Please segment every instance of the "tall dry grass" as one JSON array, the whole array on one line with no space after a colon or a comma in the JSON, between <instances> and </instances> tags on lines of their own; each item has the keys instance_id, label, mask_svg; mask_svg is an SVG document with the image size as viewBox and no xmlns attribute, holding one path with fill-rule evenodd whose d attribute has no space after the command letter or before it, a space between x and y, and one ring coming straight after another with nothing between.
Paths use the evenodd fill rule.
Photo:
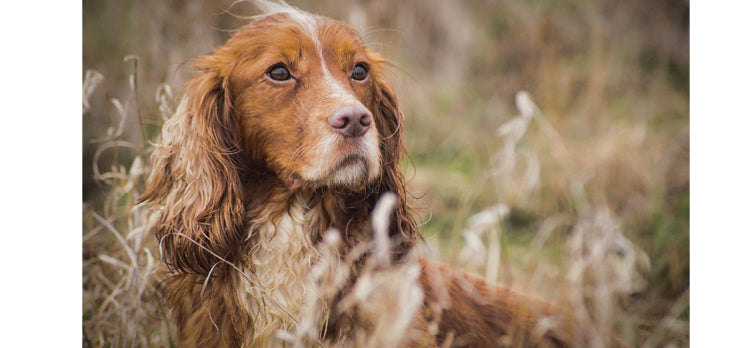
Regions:
<instances>
[{"instance_id":1,"label":"tall dry grass","mask_svg":"<svg viewBox=\"0 0 755 348\"><path fill-rule=\"evenodd\" d=\"M689 342L689 228L688 37L684 14L689 5L682 1L641 1L623 4L607 1L466 2L398 1L347 4L330 0L291 2L304 9L345 20L365 30L369 39L400 67L393 78L408 124L407 142L414 166L406 166L412 191L417 195L430 250L427 257L448 261L481 275L559 302L574 309L590 342L577 342L580 346L605 347L612 333L632 346L687 346ZM149 231L150 214L136 203L148 169L150 144L163 120L171 115L180 92L173 92L192 73L179 65L188 58L205 53L228 37L224 30L244 23L220 10L230 8L226 1L178 4L132 0L109 4L84 1L84 80L83 89L85 201L83 212L83 337L84 347L171 346L173 328L159 294L160 265L158 245ZM298 342L311 334L303 324L301 331L280 334ZM360 343L378 344L366 333ZM383 293L367 286L366 297ZM230 11L251 11L240 4ZM411 293L411 286L390 290ZM410 296L391 300L412 302Z\"/></svg>"},{"instance_id":2,"label":"tall dry grass","mask_svg":"<svg viewBox=\"0 0 755 348\"><path fill-rule=\"evenodd\" d=\"M137 202L149 171L148 158L151 148L148 142L137 143L123 139L124 126L129 119L139 117L139 113L134 109L139 104L135 73L131 77L130 92L125 99L111 98L110 103L117 113L116 120L103 136L92 140L98 146L92 161L94 180L101 185L104 194L102 200L96 203L85 203L83 209L83 346L103 347L150 346L169 346L171 327L158 290L159 281L160 253L150 229L154 222L154 215ZM102 88L104 76L94 70L87 70L83 86L83 113L88 112L90 107L89 99L97 88ZM156 93L162 115L167 118L173 111L169 86L162 86ZM118 157L125 150L130 166L121 165ZM138 57L130 56L124 60L138 62ZM111 157L103 157L109 152L114 153Z\"/></svg>"}]
</instances>

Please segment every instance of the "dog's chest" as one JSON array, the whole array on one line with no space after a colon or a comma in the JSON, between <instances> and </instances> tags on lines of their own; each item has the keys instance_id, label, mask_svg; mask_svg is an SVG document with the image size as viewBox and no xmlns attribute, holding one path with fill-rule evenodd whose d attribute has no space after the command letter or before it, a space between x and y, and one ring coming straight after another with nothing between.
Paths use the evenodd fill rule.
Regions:
<instances>
[{"instance_id":1,"label":"dog's chest","mask_svg":"<svg viewBox=\"0 0 755 348\"><path fill-rule=\"evenodd\" d=\"M318 331L319 322L318 318L324 319L325 309L323 302L318 296L316 285L311 276L312 269L318 258L317 250L310 238L310 231L306 230L307 222L312 216L303 198L297 196L289 208L280 216L257 226L254 232L256 240L251 251L251 262L253 269L251 277L256 283L243 288L241 295L253 319L254 332L248 341L254 346L276 344L267 340L272 337L291 334L296 335L306 335L305 331Z\"/></svg>"}]
</instances>

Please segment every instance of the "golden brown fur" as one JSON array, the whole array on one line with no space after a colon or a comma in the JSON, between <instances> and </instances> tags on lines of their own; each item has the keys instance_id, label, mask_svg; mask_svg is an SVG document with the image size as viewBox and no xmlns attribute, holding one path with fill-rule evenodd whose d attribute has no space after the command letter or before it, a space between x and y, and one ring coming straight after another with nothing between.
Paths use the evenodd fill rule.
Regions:
<instances>
[{"instance_id":1,"label":"golden brown fur","mask_svg":"<svg viewBox=\"0 0 755 348\"><path fill-rule=\"evenodd\" d=\"M400 166L405 149L403 140L404 120L394 93L384 74L387 62L364 45L358 33L344 23L304 13L281 4L261 4L273 9L236 32L225 45L193 62L201 72L188 83L186 94L175 116L166 123L153 157L153 168L143 200L151 202L160 215L155 231L170 272L163 289L178 327L179 347L283 346L282 332L295 332L306 323L317 328L315 334L300 336L304 345L358 345L367 341L358 332L374 332L391 322L366 306L343 308L365 268L365 255L352 263L348 279L336 292L320 293L323 284L310 274L324 257L318 248L330 228L339 231L342 243L335 252L341 260L354 247L373 240L369 217L379 198L390 191L398 200L390 218L391 260L395 268L375 268L374 279L402 274L403 288L424 292L421 308L414 310L403 338L372 341L376 345L438 346L451 339L455 346L542 345L567 346L570 329L550 304L526 298L441 265L422 261L419 266L407 255L421 238L406 199L405 182ZM337 116L344 105L362 110L363 135L347 136ZM392 286L377 286L366 296L378 303L396 301ZM554 330L539 324L540 314L554 316ZM412 266L422 273L413 279ZM364 80L358 65L368 70Z\"/></svg>"}]
</instances>

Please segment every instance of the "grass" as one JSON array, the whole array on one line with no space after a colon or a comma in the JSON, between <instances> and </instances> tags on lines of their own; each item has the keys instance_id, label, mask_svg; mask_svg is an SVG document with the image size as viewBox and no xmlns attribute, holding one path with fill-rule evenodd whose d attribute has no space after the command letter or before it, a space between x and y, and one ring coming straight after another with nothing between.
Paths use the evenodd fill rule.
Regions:
<instances>
[{"instance_id":1,"label":"grass","mask_svg":"<svg viewBox=\"0 0 755 348\"><path fill-rule=\"evenodd\" d=\"M461 2L386 2L346 5L330 1L292 1L303 9L348 21L366 29L368 42L380 42L383 53L400 67L392 78L407 121L407 141L413 165L406 164L412 191L419 196L424 231L432 251L427 255L574 307L592 340L581 346L604 346L611 332L633 346L689 346L689 72L688 3L676 1L639 1L623 4L607 1ZM144 183L151 143L164 119L172 113L182 84L192 72L179 64L220 44L228 35L221 30L240 26L244 22L220 11L229 3L169 4L132 0L107 5L91 1L84 1L84 71L93 70L84 77L84 131L83 330L85 347L172 346L173 328L159 294L159 250L149 230L150 214L135 203ZM233 12L252 13L243 3L233 8Z\"/></svg>"}]
</instances>

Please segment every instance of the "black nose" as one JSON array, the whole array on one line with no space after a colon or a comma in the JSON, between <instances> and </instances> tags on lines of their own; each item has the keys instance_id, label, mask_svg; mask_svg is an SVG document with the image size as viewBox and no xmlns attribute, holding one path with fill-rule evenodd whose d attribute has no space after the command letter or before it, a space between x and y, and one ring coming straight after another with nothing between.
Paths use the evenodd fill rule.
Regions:
<instances>
[{"instance_id":1,"label":"black nose","mask_svg":"<svg viewBox=\"0 0 755 348\"><path fill-rule=\"evenodd\" d=\"M337 108L328 118L328 123L330 127L346 137L361 137L368 131L372 123L370 112L363 105L348 105Z\"/></svg>"}]
</instances>

